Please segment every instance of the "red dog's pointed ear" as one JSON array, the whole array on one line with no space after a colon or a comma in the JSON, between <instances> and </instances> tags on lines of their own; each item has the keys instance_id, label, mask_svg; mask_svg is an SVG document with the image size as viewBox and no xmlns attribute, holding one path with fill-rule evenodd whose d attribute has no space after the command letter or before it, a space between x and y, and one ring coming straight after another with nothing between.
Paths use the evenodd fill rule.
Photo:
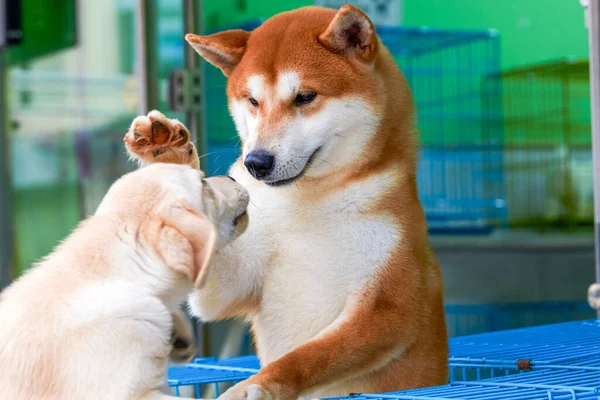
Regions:
<instances>
[{"instance_id":1,"label":"red dog's pointed ear","mask_svg":"<svg viewBox=\"0 0 600 400\"><path fill-rule=\"evenodd\" d=\"M341 7L326 30L318 37L319 42L328 49L335 53L347 54L349 56L354 56L365 62L371 62L375 59L378 49L378 41L373 23L370 20L364 12L358 8L351 5L346 5Z\"/></svg>"},{"instance_id":2,"label":"red dog's pointed ear","mask_svg":"<svg viewBox=\"0 0 600 400\"><path fill-rule=\"evenodd\" d=\"M242 30L229 30L206 36L200 36L193 34L186 34L185 39L198 53L202 57L215 66L221 69L225 76L229 76L232 71L239 62L244 54L250 33Z\"/></svg>"}]
</instances>

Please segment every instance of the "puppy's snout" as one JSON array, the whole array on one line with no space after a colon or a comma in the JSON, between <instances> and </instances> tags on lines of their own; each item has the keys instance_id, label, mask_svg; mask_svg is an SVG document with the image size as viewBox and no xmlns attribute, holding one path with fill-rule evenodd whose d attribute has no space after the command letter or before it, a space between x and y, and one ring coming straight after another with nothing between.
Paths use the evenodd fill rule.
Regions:
<instances>
[{"instance_id":1,"label":"puppy's snout","mask_svg":"<svg viewBox=\"0 0 600 400\"><path fill-rule=\"evenodd\" d=\"M249 195L247 191L243 186L236 182L234 178L227 176L218 176L216 177L212 177L207 179L210 183L212 187L216 189L222 193L230 207L233 209L231 213L233 217L237 217L245 213L245 211L249 203Z\"/></svg>"}]
</instances>

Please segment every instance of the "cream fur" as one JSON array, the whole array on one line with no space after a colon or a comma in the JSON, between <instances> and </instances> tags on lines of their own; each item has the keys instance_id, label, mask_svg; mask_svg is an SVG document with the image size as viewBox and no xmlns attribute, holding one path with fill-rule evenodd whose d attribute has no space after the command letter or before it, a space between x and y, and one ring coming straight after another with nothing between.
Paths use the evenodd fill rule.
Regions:
<instances>
[{"instance_id":1,"label":"cream fur","mask_svg":"<svg viewBox=\"0 0 600 400\"><path fill-rule=\"evenodd\" d=\"M233 219L243 213L248 202L247 193L241 186L226 178L202 179L203 175L191 167L161 163L144 168L123 177L113 185L94 215L84 222L52 253L3 292L0 298L0 398L9 400L134 399L171 399L158 391L166 383L166 371L169 355L180 361L187 361L194 355L191 332L179 314L179 306L202 274L201 267L212 256L213 245L222 246L240 234L245 224L233 227ZM172 345L176 337L190 344L187 349L174 349Z\"/></svg>"}]
</instances>

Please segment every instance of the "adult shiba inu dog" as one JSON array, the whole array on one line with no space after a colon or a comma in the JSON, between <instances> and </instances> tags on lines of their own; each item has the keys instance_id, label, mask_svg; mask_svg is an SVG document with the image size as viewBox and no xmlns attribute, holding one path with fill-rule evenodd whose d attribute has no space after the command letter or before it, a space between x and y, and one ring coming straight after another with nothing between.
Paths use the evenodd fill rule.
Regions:
<instances>
[{"instance_id":1,"label":"adult shiba inu dog","mask_svg":"<svg viewBox=\"0 0 600 400\"><path fill-rule=\"evenodd\" d=\"M227 92L230 110L243 144L243 153L229 173L250 192L249 229L240 239L214 256L205 286L190 297L191 311L206 321L238 316L250 320L263 370L232 388L221 397L228 399L282 399L346 395L351 392L380 392L446 383L448 349L442 297L442 281L437 262L428 242L426 222L417 194L416 177L417 148L414 129L414 112L410 89L392 57L376 35L373 24L361 10L347 5L338 10L310 7L276 15L251 32L233 29L208 36L186 35L186 40L208 61L228 76ZM146 163L165 162L198 163L194 147L171 127L172 144L147 134L136 140L130 131L127 138L130 154ZM137 121L146 126L172 124L157 112Z\"/></svg>"}]
</instances>

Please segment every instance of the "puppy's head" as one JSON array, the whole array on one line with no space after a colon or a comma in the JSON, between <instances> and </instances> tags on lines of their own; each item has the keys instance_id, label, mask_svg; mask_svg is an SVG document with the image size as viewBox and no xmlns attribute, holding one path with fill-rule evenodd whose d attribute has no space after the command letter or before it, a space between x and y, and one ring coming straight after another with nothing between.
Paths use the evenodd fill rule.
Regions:
<instances>
[{"instance_id":1,"label":"puppy's head","mask_svg":"<svg viewBox=\"0 0 600 400\"><path fill-rule=\"evenodd\" d=\"M205 178L202 172L185 165L165 164L159 163L143 168L122 177L112 186L98 208L96 214L119 214L129 223L136 225L137 237L150 247L169 268L179 274L185 274L198 287L202 285L208 264L215 250L226 245L243 233L248 225L246 210L249 200L248 192L230 177L217 177Z\"/></svg>"},{"instance_id":2,"label":"puppy's head","mask_svg":"<svg viewBox=\"0 0 600 400\"><path fill-rule=\"evenodd\" d=\"M230 109L243 144L244 165L251 175L271 186L285 185L304 176L318 177L345 167L362 155L366 146L374 136L381 120L382 104L381 64L379 60L381 49L373 24L363 12L354 6L346 5L338 11L317 7L308 7L276 15L251 32L239 30L226 31L207 36L186 35L186 39L201 56L222 70L228 78L227 91Z\"/></svg>"}]
</instances>

